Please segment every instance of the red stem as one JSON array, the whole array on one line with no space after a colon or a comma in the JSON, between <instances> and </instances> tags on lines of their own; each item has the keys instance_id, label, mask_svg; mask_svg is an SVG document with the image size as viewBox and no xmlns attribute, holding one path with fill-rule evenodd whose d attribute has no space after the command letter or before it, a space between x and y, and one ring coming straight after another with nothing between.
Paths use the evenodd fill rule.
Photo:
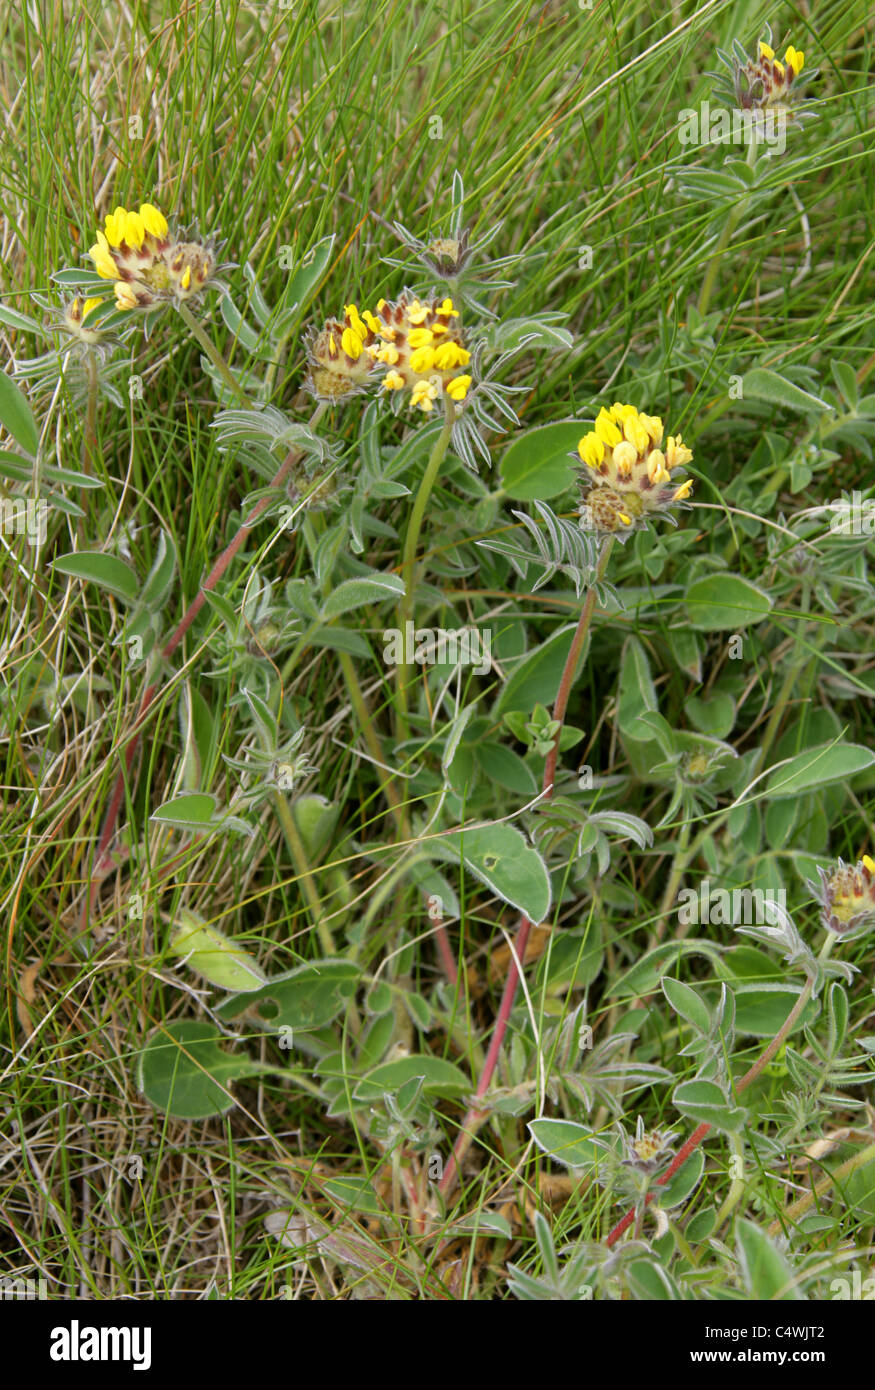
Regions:
<instances>
[{"instance_id":1,"label":"red stem","mask_svg":"<svg viewBox=\"0 0 875 1390\"><path fill-rule=\"evenodd\" d=\"M761 1055L735 1086L735 1094L740 1096L760 1074L776 1054L794 1027L809 999L815 980L809 976L785 1022ZM657 1180L656 1185L665 1185L710 1132L711 1125L703 1122L696 1129L675 1156L666 1171ZM612 1246L633 1221L636 1212L632 1208L612 1230L606 1239L607 1246ZM645 1205L653 1200L654 1193L647 1193Z\"/></svg>"}]
</instances>

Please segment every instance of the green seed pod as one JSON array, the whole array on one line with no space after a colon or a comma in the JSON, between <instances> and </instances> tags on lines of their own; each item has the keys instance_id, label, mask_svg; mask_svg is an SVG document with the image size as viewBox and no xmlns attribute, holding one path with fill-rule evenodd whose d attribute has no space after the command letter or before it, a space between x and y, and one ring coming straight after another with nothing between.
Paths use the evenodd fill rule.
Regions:
<instances>
[{"instance_id":1,"label":"green seed pod","mask_svg":"<svg viewBox=\"0 0 875 1390\"><path fill-rule=\"evenodd\" d=\"M200 916L189 909L181 908L171 930L169 949L173 955L187 957L186 964L210 983L232 992L243 992L257 989L266 982L267 977L253 958L232 940L228 939L214 927L207 925Z\"/></svg>"}]
</instances>

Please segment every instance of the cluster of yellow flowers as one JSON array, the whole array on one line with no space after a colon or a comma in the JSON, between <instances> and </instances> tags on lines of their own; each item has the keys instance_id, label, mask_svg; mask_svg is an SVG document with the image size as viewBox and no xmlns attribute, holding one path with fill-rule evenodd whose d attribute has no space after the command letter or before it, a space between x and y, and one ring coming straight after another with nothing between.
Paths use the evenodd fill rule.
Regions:
<instances>
[{"instance_id":1,"label":"cluster of yellow flowers","mask_svg":"<svg viewBox=\"0 0 875 1390\"><path fill-rule=\"evenodd\" d=\"M669 436L662 449L664 430L661 418L648 415L627 404L614 403L611 407L600 411L593 429L579 441L577 456L585 468L584 481L589 484L581 514L594 530L612 532L642 524L647 515L688 498L692 489L692 478L679 483L672 481L672 473L692 460L692 453L683 443L681 436Z\"/></svg>"},{"instance_id":2,"label":"cluster of yellow flowers","mask_svg":"<svg viewBox=\"0 0 875 1390\"><path fill-rule=\"evenodd\" d=\"M376 314L366 309L360 314L355 303L345 306L343 319L330 319L308 344L311 364L309 383L314 395L334 401L364 388L375 368L387 367L381 383L385 393L409 390L411 404L428 414L443 394L456 403L464 402L471 384L472 376L458 370L468 365L471 355L464 345L458 321L461 316L450 298L421 301L405 291L397 301L379 300Z\"/></svg>"},{"instance_id":3,"label":"cluster of yellow flowers","mask_svg":"<svg viewBox=\"0 0 875 1390\"><path fill-rule=\"evenodd\" d=\"M117 304L122 309L147 308L161 301L183 301L202 291L211 279L216 267L215 249L209 242L183 240L171 234L167 220L153 204L143 203L136 212L119 207L106 216L103 231L98 230L97 239L88 252L100 277L115 281L114 291Z\"/></svg>"}]
</instances>

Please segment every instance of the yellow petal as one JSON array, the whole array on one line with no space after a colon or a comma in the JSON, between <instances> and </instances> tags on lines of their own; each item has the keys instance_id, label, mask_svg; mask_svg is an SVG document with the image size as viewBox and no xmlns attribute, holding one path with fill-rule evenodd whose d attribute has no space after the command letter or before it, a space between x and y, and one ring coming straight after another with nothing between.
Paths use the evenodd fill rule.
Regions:
<instances>
[{"instance_id":1,"label":"yellow petal","mask_svg":"<svg viewBox=\"0 0 875 1390\"><path fill-rule=\"evenodd\" d=\"M613 451L612 460L620 477L627 478L631 475L632 467L637 462L638 453L635 445L624 440L614 447Z\"/></svg>"},{"instance_id":2,"label":"yellow petal","mask_svg":"<svg viewBox=\"0 0 875 1390\"><path fill-rule=\"evenodd\" d=\"M109 246L106 236L102 232L98 231L97 235L98 241L89 249L88 254L94 262L97 272L102 278L113 279L119 279L119 270L110 253Z\"/></svg>"},{"instance_id":3,"label":"yellow petal","mask_svg":"<svg viewBox=\"0 0 875 1390\"><path fill-rule=\"evenodd\" d=\"M595 422L595 432L599 439L606 445L612 446L619 443L622 436L618 428L606 410L602 408Z\"/></svg>"},{"instance_id":4,"label":"yellow petal","mask_svg":"<svg viewBox=\"0 0 875 1390\"><path fill-rule=\"evenodd\" d=\"M145 240L146 230L143 220L137 212L128 212L124 224L124 238L128 245L139 250Z\"/></svg>"},{"instance_id":5,"label":"yellow petal","mask_svg":"<svg viewBox=\"0 0 875 1390\"><path fill-rule=\"evenodd\" d=\"M470 360L470 353L459 344L454 341L448 341L437 348L435 352L435 366L440 370L451 370L458 366L467 365Z\"/></svg>"},{"instance_id":6,"label":"yellow petal","mask_svg":"<svg viewBox=\"0 0 875 1390\"><path fill-rule=\"evenodd\" d=\"M653 485L661 480L663 474L667 475L665 455L658 449L654 449L649 454L647 460L647 471L649 480Z\"/></svg>"},{"instance_id":7,"label":"yellow petal","mask_svg":"<svg viewBox=\"0 0 875 1390\"><path fill-rule=\"evenodd\" d=\"M118 306L123 309L133 309L137 307L137 298L134 292L128 283L120 281L116 284L114 292Z\"/></svg>"},{"instance_id":8,"label":"yellow petal","mask_svg":"<svg viewBox=\"0 0 875 1390\"><path fill-rule=\"evenodd\" d=\"M662 421L660 417L654 417L647 415L642 412L639 416L641 422L650 437L653 444L658 446L661 442L664 430Z\"/></svg>"},{"instance_id":9,"label":"yellow petal","mask_svg":"<svg viewBox=\"0 0 875 1390\"><path fill-rule=\"evenodd\" d=\"M408 340L411 348L416 349L423 347L430 346L433 341L433 336L430 330L426 328L415 328L410 332Z\"/></svg>"},{"instance_id":10,"label":"yellow petal","mask_svg":"<svg viewBox=\"0 0 875 1390\"><path fill-rule=\"evenodd\" d=\"M602 440L593 431L580 440L578 447L578 454L582 462L593 469L597 468L603 462L605 455L605 446Z\"/></svg>"},{"instance_id":11,"label":"yellow petal","mask_svg":"<svg viewBox=\"0 0 875 1390\"><path fill-rule=\"evenodd\" d=\"M774 59L775 55L774 50L767 44L761 41L759 43L759 53L761 57L765 57L770 60Z\"/></svg>"},{"instance_id":12,"label":"yellow petal","mask_svg":"<svg viewBox=\"0 0 875 1390\"><path fill-rule=\"evenodd\" d=\"M411 368L415 373L420 374L430 371L434 367L435 351L432 347L425 346L419 348L411 354L410 361Z\"/></svg>"},{"instance_id":13,"label":"yellow petal","mask_svg":"<svg viewBox=\"0 0 875 1390\"><path fill-rule=\"evenodd\" d=\"M351 328L344 328L341 338L341 342L343 349L352 360L356 360L362 355L362 341L358 334Z\"/></svg>"},{"instance_id":14,"label":"yellow petal","mask_svg":"<svg viewBox=\"0 0 875 1390\"><path fill-rule=\"evenodd\" d=\"M862 855L862 860L864 867L871 873L875 873L875 861L870 857L866 855Z\"/></svg>"},{"instance_id":15,"label":"yellow petal","mask_svg":"<svg viewBox=\"0 0 875 1390\"><path fill-rule=\"evenodd\" d=\"M647 432L636 412L635 416L627 415L623 422L623 431L625 438L639 453L643 453L649 445L649 437Z\"/></svg>"},{"instance_id":16,"label":"yellow petal","mask_svg":"<svg viewBox=\"0 0 875 1390\"><path fill-rule=\"evenodd\" d=\"M804 54L791 46L787 48L785 55L785 63L793 68L794 75L798 75L802 71L804 64Z\"/></svg>"},{"instance_id":17,"label":"yellow petal","mask_svg":"<svg viewBox=\"0 0 875 1390\"><path fill-rule=\"evenodd\" d=\"M123 207L117 207L112 214L108 214L105 220L105 233L110 246L119 246L125 239L125 228L127 213Z\"/></svg>"},{"instance_id":18,"label":"yellow petal","mask_svg":"<svg viewBox=\"0 0 875 1390\"><path fill-rule=\"evenodd\" d=\"M143 202L139 209L139 215L147 232L157 238L163 238L168 229L168 224L166 219L160 211L151 204Z\"/></svg>"}]
</instances>

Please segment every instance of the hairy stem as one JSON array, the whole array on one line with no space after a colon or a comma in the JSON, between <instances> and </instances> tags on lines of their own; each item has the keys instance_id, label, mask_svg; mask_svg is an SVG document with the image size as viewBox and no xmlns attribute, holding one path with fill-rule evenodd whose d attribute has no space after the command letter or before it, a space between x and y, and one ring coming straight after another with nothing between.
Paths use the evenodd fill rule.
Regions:
<instances>
[{"instance_id":1,"label":"hairy stem","mask_svg":"<svg viewBox=\"0 0 875 1390\"><path fill-rule=\"evenodd\" d=\"M200 323L191 312L186 303L180 302L178 307L180 315L191 333L221 376L223 381L237 401L245 408L250 408L252 403L233 374L224 358L212 342Z\"/></svg>"},{"instance_id":2,"label":"hairy stem","mask_svg":"<svg viewBox=\"0 0 875 1390\"><path fill-rule=\"evenodd\" d=\"M91 475L97 458L97 440L96 427L98 396L98 368L96 356L93 351L88 351L85 358L85 365L87 377L87 388L86 411L82 448L82 471Z\"/></svg>"},{"instance_id":3,"label":"hairy stem","mask_svg":"<svg viewBox=\"0 0 875 1390\"><path fill-rule=\"evenodd\" d=\"M318 891L314 878L308 867L307 853L299 832L292 808L282 792L278 790L273 797L275 806L287 843L298 878L301 882L320 944L327 957L335 955L336 947L329 927L324 916Z\"/></svg>"},{"instance_id":4,"label":"hairy stem","mask_svg":"<svg viewBox=\"0 0 875 1390\"><path fill-rule=\"evenodd\" d=\"M405 588L398 609L398 624L403 643L405 637L406 623L410 620L413 609L415 568L418 544L425 512L442 462L449 446L455 414L451 398L444 396L444 425L432 448L409 518L402 558L402 576ZM407 687L413 667L404 660L397 667L398 739L406 738L408 731L407 713L408 709Z\"/></svg>"}]
</instances>

